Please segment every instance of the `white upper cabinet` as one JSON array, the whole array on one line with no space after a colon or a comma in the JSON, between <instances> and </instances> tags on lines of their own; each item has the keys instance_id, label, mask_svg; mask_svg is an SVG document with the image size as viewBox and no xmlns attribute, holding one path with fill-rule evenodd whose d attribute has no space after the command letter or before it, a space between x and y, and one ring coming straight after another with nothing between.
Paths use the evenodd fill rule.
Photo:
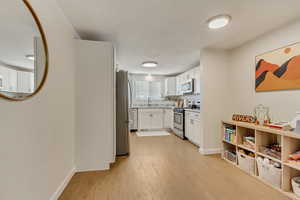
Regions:
<instances>
[{"instance_id":1,"label":"white upper cabinet","mask_svg":"<svg viewBox=\"0 0 300 200\"><path fill-rule=\"evenodd\" d=\"M195 86L195 92L193 93L197 94L200 94L200 75L201 77L200 72L200 66L195 68L194 67L194 72Z\"/></svg>"},{"instance_id":2,"label":"white upper cabinet","mask_svg":"<svg viewBox=\"0 0 300 200\"><path fill-rule=\"evenodd\" d=\"M180 80L180 76L177 76L176 79L176 94L179 95L180 95L181 87L180 89L181 84Z\"/></svg>"},{"instance_id":3,"label":"white upper cabinet","mask_svg":"<svg viewBox=\"0 0 300 200\"><path fill-rule=\"evenodd\" d=\"M200 66L199 66L181 74L176 77L176 81L177 95L183 95L182 88L181 90L182 84L183 84L191 80L192 79L194 79L195 83L194 88L194 93L196 94L200 94Z\"/></svg>"},{"instance_id":4,"label":"white upper cabinet","mask_svg":"<svg viewBox=\"0 0 300 200\"><path fill-rule=\"evenodd\" d=\"M165 79L165 95L168 96L175 96L177 93L177 89L176 84L177 86L176 82L177 83L176 77L169 77Z\"/></svg>"}]
</instances>

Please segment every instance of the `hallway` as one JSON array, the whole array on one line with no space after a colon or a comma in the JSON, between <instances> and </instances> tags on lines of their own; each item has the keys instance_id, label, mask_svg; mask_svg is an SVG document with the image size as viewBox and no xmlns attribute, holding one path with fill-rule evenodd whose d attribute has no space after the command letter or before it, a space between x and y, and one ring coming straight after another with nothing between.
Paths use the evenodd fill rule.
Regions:
<instances>
[{"instance_id":1,"label":"hallway","mask_svg":"<svg viewBox=\"0 0 300 200\"><path fill-rule=\"evenodd\" d=\"M285 200L289 199L280 193L232 166L219 158L219 156L203 156L198 153L198 149L187 141L181 140L174 135L157 137L138 137L134 135L130 137L131 147L131 154L129 158L119 158L117 162L112 167L110 171L77 173L72 179L69 185L60 198L60 200L201 200Z\"/></svg>"}]
</instances>

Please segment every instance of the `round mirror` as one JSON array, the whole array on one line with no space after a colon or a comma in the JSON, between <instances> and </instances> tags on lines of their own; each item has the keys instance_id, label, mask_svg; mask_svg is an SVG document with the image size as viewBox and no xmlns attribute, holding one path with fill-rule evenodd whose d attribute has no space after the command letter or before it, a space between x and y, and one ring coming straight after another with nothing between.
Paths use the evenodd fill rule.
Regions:
<instances>
[{"instance_id":1,"label":"round mirror","mask_svg":"<svg viewBox=\"0 0 300 200\"><path fill-rule=\"evenodd\" d=\"M21 101L30 98L39 92L43 86L46 80L48 69L48 50L45 35L40 22L37 16L27 0L5 0L5 6L0 6L0 88L0 96L6 99L14 101Z\"/></svg>"}]
</instances>

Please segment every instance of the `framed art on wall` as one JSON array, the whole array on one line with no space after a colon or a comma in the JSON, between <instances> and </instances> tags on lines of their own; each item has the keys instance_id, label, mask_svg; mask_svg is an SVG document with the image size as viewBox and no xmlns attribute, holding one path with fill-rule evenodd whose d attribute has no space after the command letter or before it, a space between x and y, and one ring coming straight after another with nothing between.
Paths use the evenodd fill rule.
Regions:
<instances>
[{"instance_id":1,"label":"framed art on wall","mask_svg":"<svg viewBox=\"0 0 300 200\"><path fill-rule=\"evenodd\" d=\"M295 89L300 89L300 43L297 43L272 51L256 56L255 87L257 92L264 91L286 90Z\"/></svg>"}]
</instances>

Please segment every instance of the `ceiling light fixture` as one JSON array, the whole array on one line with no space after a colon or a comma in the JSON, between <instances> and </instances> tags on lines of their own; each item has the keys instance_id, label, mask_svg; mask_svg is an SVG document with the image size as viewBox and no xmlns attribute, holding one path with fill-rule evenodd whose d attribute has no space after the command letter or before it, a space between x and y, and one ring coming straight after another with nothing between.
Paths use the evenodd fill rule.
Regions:
<instances>
[{"instance_id":1,"label":"ceiling light fixture","mask_svg":"<svg viewBox=\"0 0 300 200\"><path fill-rule=\"evenodd\" d=\"M35 59L34 55L26 55L25 57L29 60L30 60L34 61Z\"/></svg>"},{"instance_id":2,"label":"ceiling light fixture","mask_svg":"<svg viewBox=\"0 0 300 200\"><path fill-rule=\"evenodd\" d=\"M152 81L153 79L152 75L150 74L149 74L145 77L146 81Z\"/></svg>"},{"instance_id":3,"label":"ceiling light fixture","mask_svg":"<svg viewBox=\"0 0 300 200\"><path fill-rule=\"evenodd\" d=\"M207 21L208 25L209 28L212 29L217 29L222 28L229 24L229 23L231 20L232 19L230 15L222 14L223 15L218 15L211 18Z\"/></svg>"},{"instance_id":4,"label":"ceiling light fixture","mask_svg":"<svg viewBox=\"0 0 300 200\"><path fill-rule=\"evenodd\" d=\"M146 68L154 68L158 66L158 63L153 61L149 61L142 63L142 66Z\"/></svg>"}]
</instances>

